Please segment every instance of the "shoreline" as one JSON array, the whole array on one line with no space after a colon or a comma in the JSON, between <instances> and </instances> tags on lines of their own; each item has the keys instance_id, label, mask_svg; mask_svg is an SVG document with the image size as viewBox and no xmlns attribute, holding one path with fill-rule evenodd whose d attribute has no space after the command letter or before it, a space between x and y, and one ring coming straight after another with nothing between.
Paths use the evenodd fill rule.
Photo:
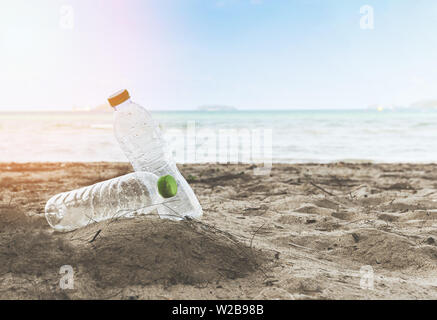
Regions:
<instances>
[{"instance_id":1,"label":"shoreline","mask_svg":"<svg viewBox=\"0 0 437 320\"><path fill-rule=\"evenodd\" d=\"M278 165L328 165L344 164L371 165L433 165L437 164L437 160L433 161L427 161L423 162L417 161L397 161L393 162L387 161L363 160L355 159L353 160L345 160L323 161L318 162L313 160L306 162L307 161L289 162L273 161L271 166ZM108 161L104 160L86 161L49 161L43 160L45 161L0 161L0 165L12 165L16 164L21 165L33 165L40 164L38 165L51 164L84 164L88 163L95 164L101 163L102 164L129 164L128 160L118 161ZM255 166L259 167L266 165L262 163L245 163L241 162L237 163L230 163L194 162L181 163L177 162L177 166L189 165L200 166L204 165L213 166Z\"/></svg>"}]
</instances>

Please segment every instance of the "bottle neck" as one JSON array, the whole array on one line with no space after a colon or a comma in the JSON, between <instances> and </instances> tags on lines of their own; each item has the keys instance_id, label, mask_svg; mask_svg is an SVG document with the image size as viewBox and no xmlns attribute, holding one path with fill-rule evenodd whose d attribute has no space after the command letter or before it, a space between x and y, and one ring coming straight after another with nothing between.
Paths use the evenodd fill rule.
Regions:
<instances>
[{"instance_id":1,"label":"bottle neck","mask_svg":"<svg viewBox=\"0 0 437 320\"><path fill-rule=\"evenodd\" d=\"M131 99L130 98L128 99L122 103L114 107L115 111L117 111L131 103Z\"/></svg>"}]
</instances>

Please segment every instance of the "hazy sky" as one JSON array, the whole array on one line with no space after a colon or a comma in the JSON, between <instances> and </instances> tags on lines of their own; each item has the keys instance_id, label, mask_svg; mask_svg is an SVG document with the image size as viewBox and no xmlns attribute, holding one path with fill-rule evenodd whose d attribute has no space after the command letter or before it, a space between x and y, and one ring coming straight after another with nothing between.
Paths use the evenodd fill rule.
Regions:
<instances>
[{"instance_id":1,"label":"hazy sky","mask_svg":"<svg viewBox=\"0 0 437 320\"><path fill-rule=\"evenodd\" d=\"M418 100L437 99L437 0L260 0L52 0L0 0L0 110L27 108L69 109L74 106L83 107L102 104L110 93L121 88L129 88L134 100L154 110L171 109L190 109L207 104L231 105L243 109L330 108L357 108L375 104L409 104ZM370 5L374 10L374 29L360 29L360 7Z\"/></svg>"}]
</instances>

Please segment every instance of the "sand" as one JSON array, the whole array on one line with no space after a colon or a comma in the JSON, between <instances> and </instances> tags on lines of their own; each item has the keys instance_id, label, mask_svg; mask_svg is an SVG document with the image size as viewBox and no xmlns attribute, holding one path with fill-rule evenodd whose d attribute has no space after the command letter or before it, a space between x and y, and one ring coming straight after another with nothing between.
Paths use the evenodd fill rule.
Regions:
<instances>
[{"instance_id":1,"label":"sand","mask_svg":"<svg viewBox=\"0 0 437 320\"><path fill-rule=\"evenodd\" d=\"M177 222L161 220L154 215L94 224L70 233L54 233L46 223L43 213L45 202L54 194L132 172L130 165L122 163L2 163L0 170L0 299L317 299L401 299L408 298L437 299L437 164L324 164L274 165L270 176L255 176L251 165L180 165L181 170L198 196L204 210L203 220ZM71 265L74 272L74 289L60 289L60 267L64 265ZM369 280L373 269L373 283Z\"/></svg>"}]
</instances>

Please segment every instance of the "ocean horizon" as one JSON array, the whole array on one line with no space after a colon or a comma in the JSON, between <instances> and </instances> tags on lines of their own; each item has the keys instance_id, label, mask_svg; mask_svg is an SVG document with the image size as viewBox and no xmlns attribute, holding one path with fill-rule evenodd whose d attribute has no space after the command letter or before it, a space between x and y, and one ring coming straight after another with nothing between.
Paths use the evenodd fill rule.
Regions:
<instances>
[{"instance_id":1,"label":"ocean horizon","mask_svg":"<svg viewBox=\"0 0 437 320\"><path fill-rule=\"evenodd\" d=\"M220 133L227 130L232 135L231 140L236 141L242 136L242 132L248 133L252 137L258 132L271 132L271 156L267 155L273 163L325 163L342 161L351 162L411 162L422 163L437 162L437 110L401 110L380 112L369 109L329 110L325 109L303 110L284 110L184 111L152 111L153 118L159 123L164 134L175 151L174 155L178 163L194 162L192 163L215 162L215 158L208 158L198 152L204 153L206 140L196 135L195 148L190 148L186 136L186 131L194 128L198 132L208 132L215 141L217 155L229 152L229 145L220 145ZM103 161L127 161L114 138L112 127L112 112L52 111L17 112L9 111L0 113L0 162L35 162L70 161L74 162ZM247 149L244 141L238 141L239 159L250 163L250 157L240 157ZM184 135L184 139L170 141L169 133Z\"/></svg>"}]
</instances>

